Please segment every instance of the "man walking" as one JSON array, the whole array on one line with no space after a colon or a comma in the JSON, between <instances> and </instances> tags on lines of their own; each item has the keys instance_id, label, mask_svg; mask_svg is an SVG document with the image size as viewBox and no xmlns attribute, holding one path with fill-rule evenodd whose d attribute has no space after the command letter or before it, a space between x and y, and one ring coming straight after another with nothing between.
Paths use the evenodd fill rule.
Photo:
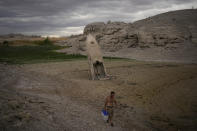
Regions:
<instances>
[{"instance_id":1,"label":"man walking","mask_svg":"<svg viewBox=\"0 0 197 131\"><path fill-rule=\"evenodd\" d=\"M117 103L115 99L115 92L113 91L111 91L110 96L107 97L105 103L104 109L108 112L109 116L107 122L111 124L111 126L113 126L112 117L113 119L113 115L114 111L113 113L114 103L117 107Z\"/></svg>"}]
</instances>

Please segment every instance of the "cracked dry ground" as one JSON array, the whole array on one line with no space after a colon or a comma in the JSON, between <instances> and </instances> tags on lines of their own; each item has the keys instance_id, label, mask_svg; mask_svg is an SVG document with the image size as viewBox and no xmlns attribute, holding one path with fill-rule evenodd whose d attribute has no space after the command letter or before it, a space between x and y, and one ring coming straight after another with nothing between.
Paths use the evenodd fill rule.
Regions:
<instances>
[{"instance_id":1,"label":"cracked dry ground","mask_svg":"<svg viewBox=\"0 0 197 131\"><path fill-rule=\"evenodd\" d=\"M16 65L0 65L0 130L31 131L62 131L93 130L97 131L108 130L119 131L123 130L148 131L157 131L176 130L184 131L197 130L197 65L193 64L180 64L148 62L143 62L124 60L106 60L107 72L114 77L110 80L100 81L89 81L88 66L86 59L80 61L74 61L51 63ZM101 110L104 105L104 100L111 90L116 91L116 98L119 104L115 109L114 122L115 126L111 127L101 119Z\"/></svg>"}]
</instances>

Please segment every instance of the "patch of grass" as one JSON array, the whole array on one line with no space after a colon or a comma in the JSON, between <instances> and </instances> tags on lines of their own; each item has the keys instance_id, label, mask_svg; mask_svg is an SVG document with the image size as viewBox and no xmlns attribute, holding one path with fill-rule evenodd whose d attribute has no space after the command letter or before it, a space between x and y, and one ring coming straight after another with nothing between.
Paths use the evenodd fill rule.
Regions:
<instances>
[{"instance_id":1,"label":"patch of grass","mask_svg":"<svg viewBox=\"0 0 197 131\"><path fill-rule=\"evenodd\" d=\"M4 44L3 46L0 46L0 62L4 62L10 64L26 64L35 63L54 62L58 62L62 61L71 60L86 59L87 57L88 56L78 55L69 55L64 53L56 52L54 51L56 50L64 48L68 48L66 47L58 46L53 44L53 40L52 42L49 38L47 38L43 40L29 41L22 41L25 45L21 46L8 46ZM130 60L125 58L111 57L104 57L104 60L110 61L113 60ZM20 44L19 45L21 44L21 41L16 41Z\"/></svg>"},{"instance_id":2,"label":"patch of grass","mask_svg":"<svg viewBox=\"0 0 197 131\"><path fill-rule=\"evenodd\" d=\"M72 60L79 59L85 59L86 57L87 56L79 55L68 55L64 53L55 52L54 50L57 50L65 47L58 46L51 44L40 44L37 46L15 46L17 47L11 46L1 46L0 49L0 62L5 62L9 64L21 64L36 63L60 61Z\"/></svg>"},{"instance_id":3,"label":"patch of grass","mask_svg":"<svg viewBox=\"0 0 197 131\"><path fill-rule=\"evenodd\" d=\"M120 60L133 61L134 59L123 58L119 57L104 57L103 56L104 60Z\"/></svg>"}]
</instances>

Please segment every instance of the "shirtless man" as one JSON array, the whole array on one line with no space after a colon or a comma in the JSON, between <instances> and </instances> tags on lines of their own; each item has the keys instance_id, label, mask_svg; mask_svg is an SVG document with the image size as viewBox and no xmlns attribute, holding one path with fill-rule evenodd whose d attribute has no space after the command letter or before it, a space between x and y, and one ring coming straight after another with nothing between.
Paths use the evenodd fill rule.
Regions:
<instances>
[{"instance_id":1,"label":"shirtless man","mask_svg":"<svg viewBox=\"0 0 197 131\"><path fill-rule=\"evenodd\" d=\"M115 92L111 91L110 96L107 97L105 103L104 109L108 112L109 116L107 122L111 124L111 126L113 126L112 119L113 115L113 111L114 103L116 107L117 105L117 103L115 99Z\"/></svg>"}]
</instances>

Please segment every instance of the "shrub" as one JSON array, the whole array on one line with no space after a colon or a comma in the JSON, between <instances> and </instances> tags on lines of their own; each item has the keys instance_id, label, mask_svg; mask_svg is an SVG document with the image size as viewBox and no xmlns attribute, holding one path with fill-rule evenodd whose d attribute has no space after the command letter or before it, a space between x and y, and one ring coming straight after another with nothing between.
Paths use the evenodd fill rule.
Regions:
<instances>
[{"instance_id":1,"label":"shrub","mask_svg":"<svg viewBox=\"0 0 197 131\"><path fill-rule=\"evenodd\" d=\"M4 42L3 40L3 46L9 46L9 42L5 40Z\"/></svg>"},{"instance_id":2,"label":"shrub","mask_svg":"<svg viewBox=\"0 0 197 131\"><path fill-rule=\"evenodd\" d=\"M41 40L40 45L52 45L53 43L49 38L48 36L47 38L45 38L42 42Z\"/></svg>"}]
</instances>

